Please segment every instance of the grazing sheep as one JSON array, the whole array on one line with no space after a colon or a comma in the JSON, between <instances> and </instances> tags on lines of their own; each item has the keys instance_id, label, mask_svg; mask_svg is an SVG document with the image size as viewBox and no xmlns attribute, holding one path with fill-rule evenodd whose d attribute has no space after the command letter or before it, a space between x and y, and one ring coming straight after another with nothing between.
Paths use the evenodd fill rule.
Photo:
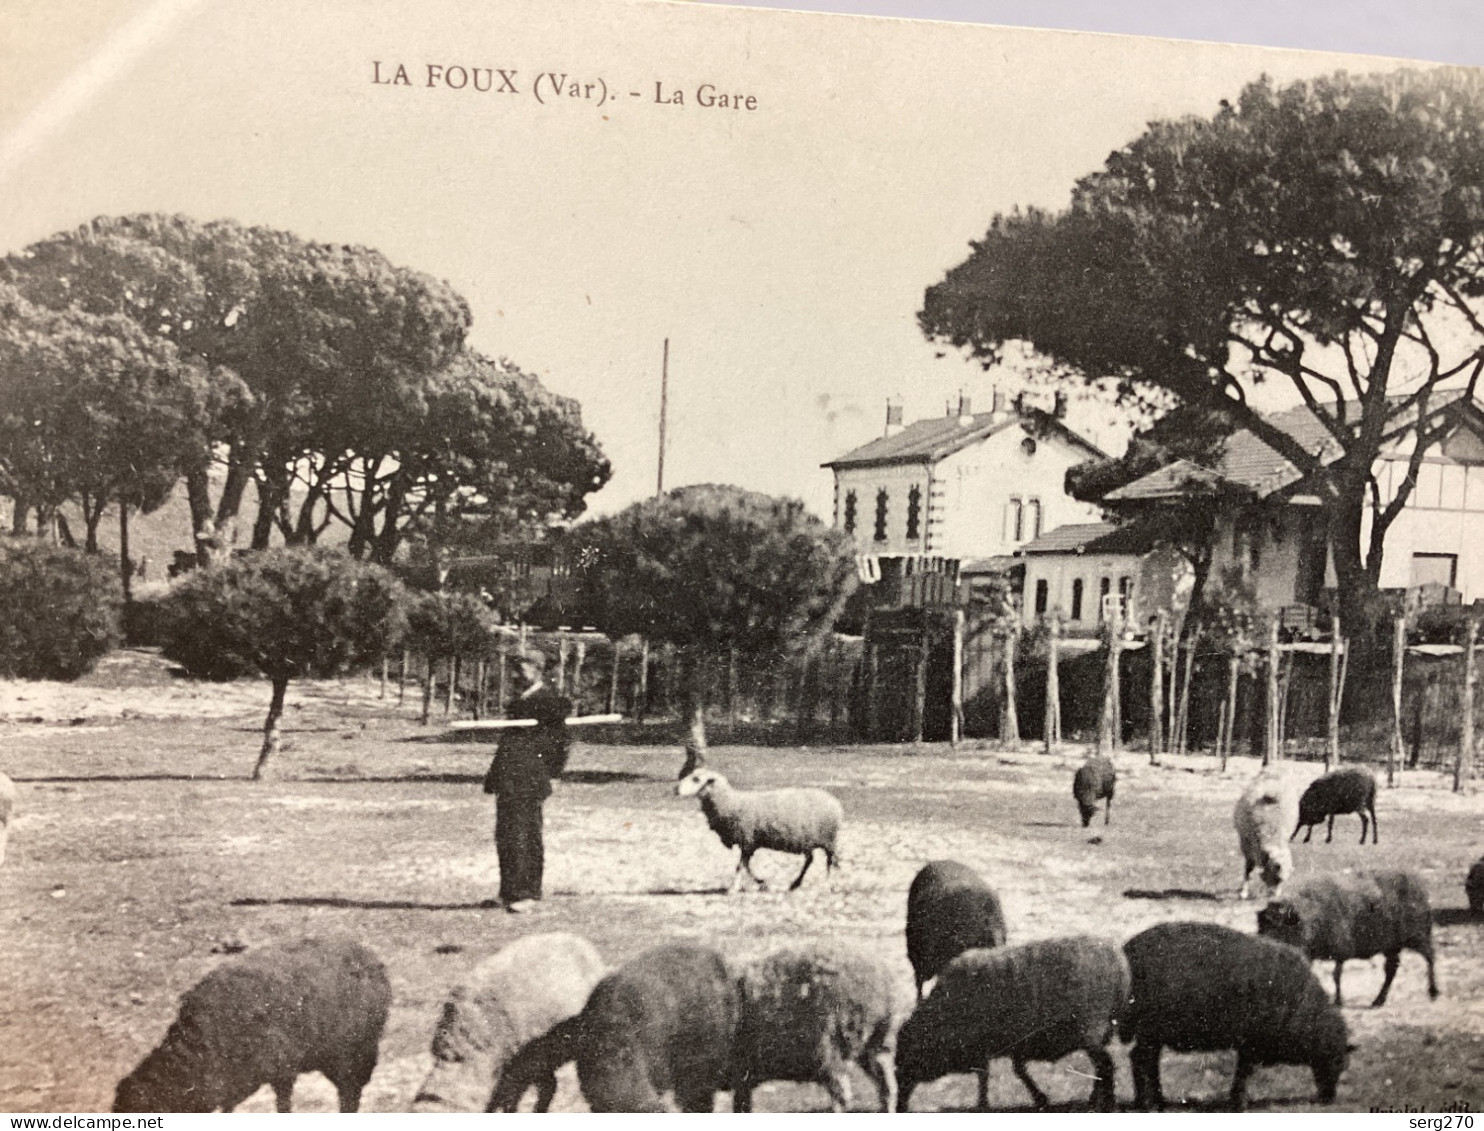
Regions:
<instances>
[{"instance_id":1,"label":"grazing sheep","mask_svg":"<svg viewBox=\"0 0 1484 1131\"><path fill-rule=\"evenodd\" d=\"M1087 937L1036 941L1006 948L968 950L944 966L932 991L902 1026L897 1041L898 1111L905 1111L916 1084L953 1072L975 1072L979 1078L979 1108L988 1107L988 1064L994 1059L1008 1056L1038 1109L1049 1102L1027 1071L1027 1061L1054 1061L1080 1049L1087 1053L1097 1075L1090 1102L1098 1110L1111 1110L1114 1103L1114 1065L1106 1048L1129 998L1129 969L1122 952L1115 944Z\"/></svg>"},{"instance_id":2,"label":"grazing sheep","mask_svg":"<svg viewBox=\"0 0 1484 1131\"><path fill-rule=\"evenodd\" d=\"M1077 770L1074 776L1072 791L1080 813L1083 828L1088 827L1095 814L1100 800L1106 800L1105 825L1109 823L1117 776L1113 763L1106 756L1094 755L1086 760Z\"/></svg>"},{"instance_id":3,"label":"grazing sheep","mask_svg":"<svg viewBox=\"0 0 1484 1131\"><path fill-rule=\"evenodd\" d=\"M591 1109L598 1112L646 1112L667 1110L661 1094L673 1091L677 1105L686 1112L712 1112L715 1092L731 1087L732 1053L739 1013L739 985L720 955L708 948L691 944L671 944L647 950L598 982L581 1013L556 1027L544 1044L565 1060L575 1055L580 1086ZM549 1072L563 1060L547 1060Z\"/></svg>"},{"instance_id":4,"label":"grazing sheep","mask_svg":"<svg viewBox=\"0 0 1484 1131\"><path fill-rule=\"evenodd\" d=\"M1273 895L1292 874L1292 853L1283 832L1294 816L1293 792L1289 784L1276 774L1263 772L1251 781L1239 797L1233 810L1233 819L1245 865L1244 877L1238 896L1244 900L1251 897L1250 880L1253 870L1259 870L1262 880Z\"/></svg>"},{"instance_id":5,"label":"grazing sheep","mask_svg":"<svg viewBox=\"0 0 1484 1131\"><path fill-rule=\"evenodd\" d=\"M493 1098L493 1090L509 1059L524 1045L580 1011L604 970L601 959L591 943L570 933L535 934L517 940L474 968L466 984L454 988L443 1008L432 1038L433 1066L414 1100L413 1111L485 1111ZM536 1081L542 1090L542 1109L549 1104L555 1081L549 1078Z\"/></svg>"},{"instance_id":6,"label":"grazing sheep","mask_svg":"<svg viewBox=\"0 0 1484 1131\"><path fill-rule=\"evenodd\" d=\"M1484 913L1484 857L1472 864L1466 880L1465 889L1469 907L1472 913L1477 914Z\"/></svg>"},{"instance_id":7,"label":"grazing sheep","mask_svg":"<svg viewBox=\"0 0 1484 1131\"><path fill-rule=\"evenodd\" d=\"M1372 1007L1384 1004L1396 973L1401 949L1412 949L1427 961L1429 997L1438 997L1431 938L1432 914L1425 886L1417 875L1403 871L1379 871L1352 875L1315 877L1295 885L1284 899L1271 902L1258 913L1258 932L1303 949L1310 959L1334 959L1335 1004L1342 1004L1341 973L1344 962L1353 958L1368 958L1378 953L1385 955L1383 984Z\"/></svg>"},{"instance_id":8,"label":"grazing sheep","mask_svg":"<svg viewBox=\"0 0 1484 1131\"><path fill-rule=\"evenodd\" d=\"M1158 1064L1163 1046L1181 1052L1235 1049L1237 1061L1229 1102L1236 1111L1245 1110L1247 1081L1256 1066L1279 1064L1309 1065L1313 1073L1321 1103L1332 1103L1349 1054L1346 1025L1299 951L1284 944L1206 922L1172 922L1156 925L1131 938L1124 946L1132 976L1131 998L1121 1039L1135 1042L1131 1057L1137 1107L1164 1107Z\"/></svg>"},{"instance_id":9,"label":"grazing sheep","mask_svg":"<svg viewBox=\"0 0 1484 1131\"><path fill-rule=\"evenodd\" d=\"M733 1111L751 1112L753 1088L767 1079L821 1083L829 1092L833 1112L846 1111L852 1095L846 1066L854 1060L874 1079L882 1112L893 1111L897 1087L891 1059L895 1033L891 974L878 963L863 956L833 949L803 948L780 951L745 968L740 976L740 1016L734 1048Z\"/></svg>"},{"instance_id":10,"label":"grazing sheep","mask_svg":"<svg viewBox=\"0 0 1484 1131\"><path fill-rule=\"evenodd\" d=\"M384 967L372 952L354 941L310 939L260 948L215 968L182 997L179 1012L163 1040L117 1087L114 1112L188 1112L231 1111L265 1083L273 1088L279 1113L292 1110L292 1091L298 1074L319 1070L336 1086L341 1112L358 1111L361 1094L377 1062L379 1041L388 1013L392 993Z\"/></svg>"},{"instance_id":11,"label":"grazing sheep","mask_svg":"<svg viewBox=\"0 0 1484 1131\"><path fill-rule=\"evenodd\" d=\"M5 773L0 773L0 864L3 864L6 854L9 825L16 797L16 789L13 781Z\"/></svg>"},{"instance_id":12,"label":"grazing sheep","mask_svg":"<svg viewBox=\"0 0 1484 1131\"><path fill-rule=\"evenodd\" d=\"M1006 939L1006 928L998 896L974 869L956 861L942 860L926 863L912 880L907 899L906 939L908 957L914 971L918 1001L922 1001L924 984L938 974L944 965L969 948L1004 946Z\"/></svg>"},{"instance_id":13,"label":"grazing sheep","mask_svg":"<svg viewBox=\"0 0 1484 1131\"><path fill-rule=\"evenodd\" d=\"M1367 769L1352 766L1336 770L1317 779L1308 786L1300 799L1297 822L1289 839L1293 839L1299 830L1306 828L1305 844L1310 841L1313 826L1328 818L1326 844L1332 841L1334 817L1341 814L1356 813L1362 821L1361 845L1366 842L1368 812L1372 843L1378 843L1378 825L1375 814L1376 780Z\"/></svg>"},{"instance_id":14,"label":"grazing sheep","mask_svg":"<svg viewBox=\"0 0 1484 1131\"><path fill-rule=\"evenodd\" d=\"M735 790L720 773L702 767L681 780L675 789L678 796L699 796L707 822L727 848L738 847L742 853L729 891L735 892L744 871L757 887L764 886L749 867L753 854L760 848L804 856L804 866L789 888L798 889L812 864L815 848L825 851L827 874L839 863L836 844L844 810L837 798L818 788L788 788L764 791Z\"/></svg>"}]
</instances>

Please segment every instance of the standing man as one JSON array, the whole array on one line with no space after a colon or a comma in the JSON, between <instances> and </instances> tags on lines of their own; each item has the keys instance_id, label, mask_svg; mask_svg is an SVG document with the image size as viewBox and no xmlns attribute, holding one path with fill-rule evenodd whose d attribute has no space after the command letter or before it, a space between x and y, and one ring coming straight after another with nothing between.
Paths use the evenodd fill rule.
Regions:
<instances>
[{"instance_id":1,"label":"standing man","mask_svg":"<svg viewBox=\"0 0 1484 1131\"><path fill-rule=\"evenodd\" d=\"M571 711L571 702L548 688L544 683L545 656L530 650L519 657L516 678L523 690L507 714L512 718L536 719L535 727L512 728L503 733L483 785L484 793L496 795L495 841L500 872L500 899L510 913L525 913L541 898L544 857L542 804L552 794L551 780L565 769L571 741L565 721Z\"/></svg>"}]
</instances>

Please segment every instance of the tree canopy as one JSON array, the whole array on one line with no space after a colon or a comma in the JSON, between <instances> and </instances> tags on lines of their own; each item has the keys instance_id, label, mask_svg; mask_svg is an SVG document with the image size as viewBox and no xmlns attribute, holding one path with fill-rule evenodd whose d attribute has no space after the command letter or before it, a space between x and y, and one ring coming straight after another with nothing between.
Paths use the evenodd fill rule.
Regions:
<instances>
[{"instance_id":1,"label":"tree canopy","mask_svg":"<svg viewBox=\"0 0 1484 1131\"><path fill-rule=\"evenodd\" d=\"M1429 399L1444 382L1472 384L1484 365L1484 324L1478 312L1484 277L1484 78L1472 69L1442 68L1361 77L1343 73L1282 86L1263 77L1212 117L1158 122L1074 186L1070 207L1056 213L1033 209L997 216L969 257L928 290L919 319L923 331L991 364L1011 342L1026 342L1069 374L1090 381L1112 377L1125 397L1156 389L1250 431L1312 479L1328 499L1334 557L1343 588L1372 586L1379 572L1385 533L1408 498L1426 446ZM1262 418L1251 395L1264 382L1281 382L1314 413L1342 452L1326 460ZM1418 420L1424 423L1410 474L1395 498L1383 500L1371 471L1388 436ZM1377 511L1367 545L1361 546L1362 514L1369 499Z\"/></svg>"},{"instance_id":2,"label":"tree canopy","mask_svg":"<svg viewBox=\"0 0 1484 1131\"><path fill-rule=\"evenodd\" d=\"M680 488L579 527L572 536L580 566L585 618L613 637L635 633L678 646L682 655L682 681L689 721L688 766L705 758L701 663L732 651L754 658L780 657L807 648L832 627L857 579L852 539L827 527L796 500L775 498L729 486L701 485Z\"/></svg>"},{"instance_id":3,"label":"tree canopy","mask_svg":"<svg viewBox=\"0 0 1484 1131\"><path fill-rule=\"evenodd\" d=\"M515 524L580 515L586 495L606 483L610 469L572 402L555 397L511 364L493 362L466 348L471 316L466 301L445 282L394 264L372 248L311 242L287 232L224 221L202 223L180 216L147 214L97 220L47 238L0 261L0 277L30 309L44 312L36 332L51 334L46 318L92 319L134 352L154 350L210 383L212 411L190 467L183 468L200 555L235 542L249 485L258 497L249 543L261 550L276 533L292 544L312 543L335 521L348 525L353 553L389 562L405 536L437 537L433 520Z\"/></svg>"}]
</instances>

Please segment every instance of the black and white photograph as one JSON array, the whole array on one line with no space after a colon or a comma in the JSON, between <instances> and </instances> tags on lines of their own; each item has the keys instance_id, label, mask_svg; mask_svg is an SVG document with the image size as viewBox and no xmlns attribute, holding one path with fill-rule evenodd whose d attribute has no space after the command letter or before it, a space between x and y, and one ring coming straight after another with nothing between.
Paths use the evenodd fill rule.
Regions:
<instances>
[{"instance_id":1,"label":"black and white photograph","mask_svg":"<svg viewBox=\"0 0 1484 1131\"><path fill-rule=\"evenodd\" d=\"M2 1112L682 1112L1388 1112L1467 1131L1484 1096L1484 308L1484 68L1484 41L1422 25L1411 38L1272 39L1276 4L1252 6L1248 44L1143 36L1141 23L1016 27L960 3L813 13L679 0L64 0L14 0L0 11L0 1086Z\"/></svg>"}]
</instances>

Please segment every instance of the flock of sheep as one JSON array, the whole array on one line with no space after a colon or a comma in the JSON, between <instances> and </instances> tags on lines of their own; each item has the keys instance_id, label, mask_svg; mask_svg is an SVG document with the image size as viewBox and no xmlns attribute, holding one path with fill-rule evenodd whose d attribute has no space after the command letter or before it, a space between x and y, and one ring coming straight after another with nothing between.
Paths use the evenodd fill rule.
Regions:
<instances>
[{"instance_id":1,"label":"flock of sheep","mask_svg":"<svg viewBox=\"0 0 1484 1131\"><path fill-rule=\"evenodd\" d=\"M1010 945L997 893L970 866L944 859L922 866L907 893L905 942L917 987L917 1004L903 1019L890 970L871 957L839 946L789 947L740 967L709 946L677 942L657 946L609 971L590 942L571 934L527 935L479 965L449 996L434 1027L432 1068L412 1102L414 1111L515 1111L533 1087L537 1112L547 1110L557 1090L557 1069L574 1060L583 1097L593 1111L713 1111L717 1091L731 1092L733 1111L751 1111L753 1089L771 1079L818 1083L837 1112L851 1105L850 1064L867 1072L883 1111L905 1111L917 1086L954 1072L978 1075L980 1107L987 1106L990 1062L1008 1058L1037 1108L1049 1103L1027 1066L1084 1051L1094 1067L1090 1107L1110 1111L1116 1101L1112 1038L1129 1043L1136 1107L1162 1107L1161 1050L1237 1052L1230 1104L1242 1111L1249 1077L1258 1066L1288 1064L1311 1068L1320 1102L1332 1102L1352 1048L1340 1009L1340 970L1346 960L1385 954L1385 981L1374 1005L1384 1003L1404 948L1427 959L1429 993L1436 998L1429 900L1420 879L1404 871L1292 881L1288 842L1303 828L1355 811L1374 840L1375 782L1364 769L1347 768L1313 782L1295 808L1280 778L1265 772L1244 790L1233 813L1248 875L1257 870L1272 893L1254 936L1209 922L1166 922L1119 944L1083 935ZM165 1039L117 1086L115 1112L229 1110L267 1083L288 1111L297 1074L319 1070L336 1086L342 1111L355 1111L374 1067L392 993L382 963L359 942L311 939L262 949L217 968L186 994ZM843 809L832 795L820 789L740 790L704 766L680 781L675 792L698 797L711 828L740 854L733 890L761 847L805 856L797 888L818 849L833 869ZM1092 758L1076 772L1073 791L1085 825L1113 792L1117 773L1105 758ZM1309 965L1321 957L1336 962L1333 1003ZM1471 907L1484 903L1483 860L1467 880Z\"/></svg>"}]
</instances>

